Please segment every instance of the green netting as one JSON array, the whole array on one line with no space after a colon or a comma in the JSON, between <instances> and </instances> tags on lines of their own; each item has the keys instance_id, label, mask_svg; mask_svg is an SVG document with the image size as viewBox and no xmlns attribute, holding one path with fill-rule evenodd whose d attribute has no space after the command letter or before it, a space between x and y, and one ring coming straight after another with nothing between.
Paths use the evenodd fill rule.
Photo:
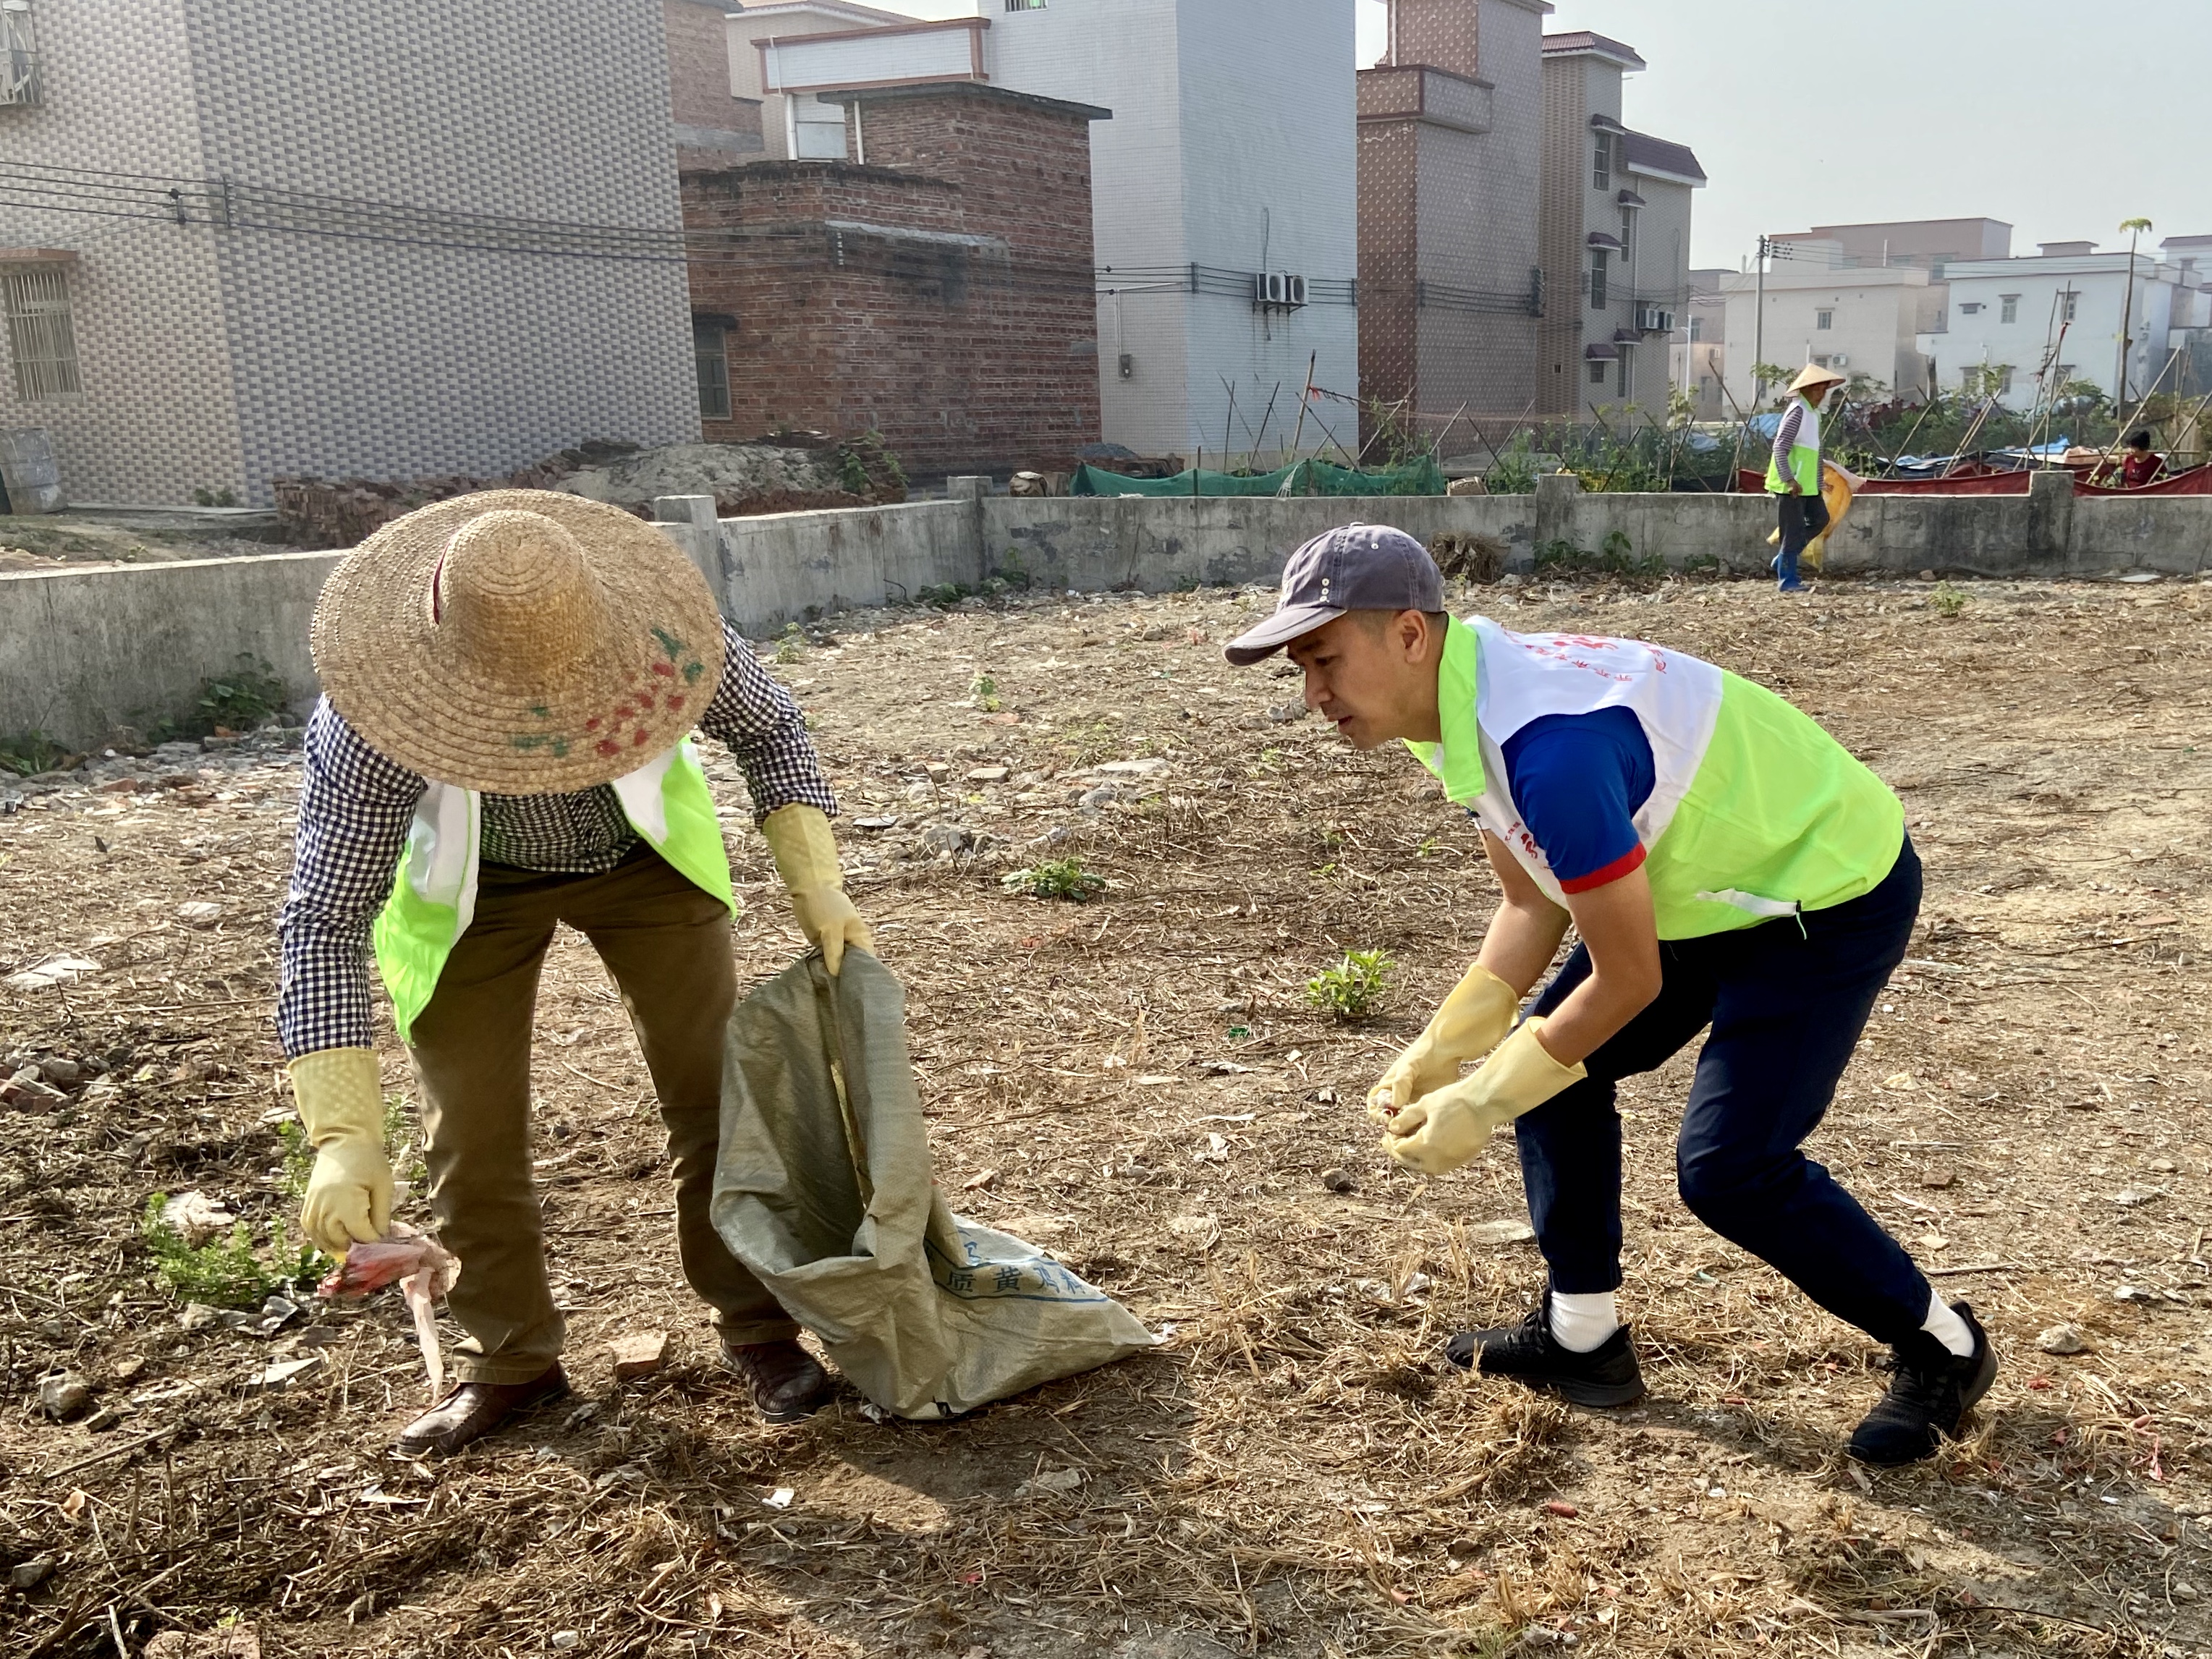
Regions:
<instances>
[{"instance_id":1,"label":"green netting","mask_svg":"<svg viewBox=\"0 0 2212 1659\"><path fill-rule=\"evenodd\" d=\"M1264 474L1243 476L1210 471L1188 471L1168 478L1146 479L1131 477L1083 465L1073 474L1069 494L1079 496L1345 496L1440 495L1445 493L1445 480L1435 459L1425 457L1383 471L1362 471L1312 459Z\"/></svg>"}]
</instances>

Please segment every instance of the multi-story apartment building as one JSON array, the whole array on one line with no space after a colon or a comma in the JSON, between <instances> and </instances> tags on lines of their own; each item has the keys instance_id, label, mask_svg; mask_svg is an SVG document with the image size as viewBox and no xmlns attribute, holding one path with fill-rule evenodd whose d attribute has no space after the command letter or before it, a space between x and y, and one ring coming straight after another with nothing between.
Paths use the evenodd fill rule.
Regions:
<instances>
[{"instance_id":1,"label":"multi-story apartment building","mask_svg":"<svg viewBox=\"0 0 2212 1659\"><path fill-rule=\"evenodd\" d=\"M1583 32L1548 35L1542 40L1544 111L1540 238L1546 300L1539 354L1540 408L1547 414L1574 415L1626 406L1653 420L1664 419L1672 381L1669 346L1687 303L1692 197L1707 179L1694 154L1684 145L1631 130L1623 122L1622 78L1647 66L1634 49L1602 35Z\"/></svg>"},{"instance_id":2,"label":"multi-story apartment building","mask_svg":"<svg viewBox=\"0 0 2212 1659\"><path fill-rule=\"evenodd\" d=\"M1269 0L1262 27L1251 9L1211 0L1053 0L1049 5L993 3L983 15L938 23L842 30L757 46L763 96L819 100L824 89L967 80L1113 112L1092 130L1093 225L1100 299L1096 362L1106 438L1147 455L1278 454L1290 442L1309 384L1346 398L1307 403L1301 447L1310 453L1324 430L1356 447L1358 229L1355 171L1354 0ZM867 161L866 102L836 155ZM827 123L800 137L830 151L837 141Z\"/></svg>"},{"instance_id":3,"label":"multi-story apartment building","mask_svg":"<svg viewBox=\"0 0 2212 1659\"><path fill-rule=\"evenodd\" d=\"M1726 299L1722 289L1724 281L1736 273L1718 268L1690 270L1687 274L1688 297L1669 346L1670 373L1674 384L1692 400L1693 419L1700 421L1726 420L1729 412L1724 392L1727 368Z\"/></svg>"},{"instance_id":4,"label":"multi-story apartment building","mask_svg":"<svg viewBox=\"0 0 2212 1659\"><path fill-rule=\"evenodd\" d=\"M1946 272L1951 290L1948 328L1922 335L1918 343L1932 360L1934 380L1946 391L1955 391L1968 373L1996 372L1998 398L2008 407L2025 410L2070 380L2093 383L2107 396L2131 403L2154 388L2170 392L2192 383L2180 378L2190 368L2188 332L2207 307L2202 274L2149 253L2100 252L2093 241L2040 243L2036 256L1952 263Z\"/></svg>"},{"instance_id":5,"label":"multi-story apartment building","mask_svg":"<svg viewBox=\"0 0 2212 1659\"><path fill-rule=\"evenodd\" d=\"M1755 272L1727 272L1720 283L1725 307L1725 388L1733 409L1749 412L1760 406L1755 368L1761 361L1793 374L1807 362L1833 368L1879 395L1918 396L1926 387L1926 362L1915 337L1928 308L1929 270L1914 264L1857 267L1844 264L1838 244L1801 239L1792 243L1789 257L1773 259L1762 283ZM1768 402L1781 389L1771 380L1762 388Z\"/></svg>"},{"instance_id":6,"label":"multi-story apartment building","mask_svg":"<svg viewBox=\"0 0 2212 1659\"><path fill-rule=\"evenodd\" d=\"M1384 61L1358 73L1359 324L1362 393L1374 404L1404 405L1430 430L1449 429L1462 416L1524 418L1537 399L1538 326L1546 305L1537 244L1543 106L1542 19L1553 9L1547 0L1390 0Z\"/></svg>"},{"instance_id":7,"label":"multi-story apartment building","mask_svg":"<svg viewBox=\"0 0 2212 1659\"><path fill-rule=\"evenodd\" d=\"M11 48L35 73L0 72L0 289L9 360L0 388L0 427L49 428L75 499L176 503L204 489L265 502L278 475L499 472L592 436L652 443L694 440L699 432L673 154L677 143L661 0L503 0L408 9L404 27L355 7L147 0L129 6L21 0L9 9Z\"/></svg>"}]
</instances>

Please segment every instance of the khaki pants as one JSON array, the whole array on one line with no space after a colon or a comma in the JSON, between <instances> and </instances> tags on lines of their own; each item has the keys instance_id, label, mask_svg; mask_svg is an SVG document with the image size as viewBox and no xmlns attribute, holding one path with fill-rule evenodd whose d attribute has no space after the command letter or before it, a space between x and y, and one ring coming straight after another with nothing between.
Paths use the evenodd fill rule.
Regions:
<instances>
[{"instance_id":1,"label":"khaki pants","mask_svg":"<svg viewBox=\"0 0 2212 1659\"><path fill-rule=\"evenodd\" d=\"M587 937L619 988L660 1103L674 1172L678 1249L686 1279L713 1308L721 1334L741 1343L795 1338L799 1328L715 1233L707 1214L719 1141L724 1032L737 996L728 909L643 848L614 870L597 876L547 874L489 866L483 868L473 921L447 962L431 1002L414 1024L410 1056L420 1088L431 1208L441 1239L464 1263L448 1306L467 1333L453 1361L460 1380L512 1383L536 1378L560 1355L564 1328L548 1285L539 1209L531 1182L530 1088L532 1018L541 967L558 922Z\"/></svg>"}]
</instances>

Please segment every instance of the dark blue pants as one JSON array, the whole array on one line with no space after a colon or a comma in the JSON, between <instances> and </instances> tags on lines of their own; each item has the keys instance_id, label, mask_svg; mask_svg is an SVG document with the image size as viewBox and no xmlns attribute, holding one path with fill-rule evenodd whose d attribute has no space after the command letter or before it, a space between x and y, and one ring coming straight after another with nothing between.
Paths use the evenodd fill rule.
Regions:
<instances>
[{"instance_id":1,"label":"dark blue pants","mask_svg":"<svg viewBox=\"0 0 2212 1659\"><path fill-rule=\"evenodd\" d=\"M1677 1142L1678 1182L1685 1203L1708 1227L1773 1266L1826 1309L1883 1342L1894 1343L1923 1327L1930 1286L1901 1247L1800 1146L1821 1120L1883 984L1903 957L1921 898L1922 867L1908 840L1893 871L1875 890L1842 906L1708 938L1661 944L1663 983L1656 1000L1586 1060L1588 1077L1516 1121L1516 1139L1531 1218L1556 1291L1602 1293L1621 1284L1621 1127L1614 1101L1618 1079L1656 1069L1710 1024ZM1579 945L1530 1012L1547 1015L1591 972L1588 951Z\"/></svg>"},{"instance_id":2,"label":"dark blue pants","mask_svg":"<svg viewBox=\"0 0 2212 1659\"><path fill-rule=\"evenodd\" d=\"M1829 526L1830 517L1821 495L1777 495L1781 549L1774 567L1781 580L1792 582L1799 579L1799 560L1806 546Z\"/></svg>"}]
</instances>

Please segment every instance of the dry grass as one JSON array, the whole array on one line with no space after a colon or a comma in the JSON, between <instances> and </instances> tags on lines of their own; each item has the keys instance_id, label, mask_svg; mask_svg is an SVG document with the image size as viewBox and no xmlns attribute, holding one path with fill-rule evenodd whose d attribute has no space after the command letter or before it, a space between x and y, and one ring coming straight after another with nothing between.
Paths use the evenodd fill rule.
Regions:
<instances>
[{"instance_id":1,"label":"dry grass","mask_svg":"<svg viewBox=\"0 0 2212 1659\"><path fill-rule=\"evenodd\" d=\"M1869 1346L1689 1218L1672 1192L1669 1147L1685 1063L1629 1086L1629 1306L1653 1394L1627 1413L1578 1413L1448 1370L1437 1354L1452 1329L1519 1317L1540 1280L1530 1247L1485 1242L1522 1208L1510 1157L1422 1183L1375 1155L1358 1097L1472 954L1493 901L1474 836L1402 755L1352 756L1311 723L1273 719L1296 684L1220 665L1218 646L1261 595L1215 595L852 617L790 669L853 817L899 816L896 830L845 834L854 890L908 988L940 1179L964 1209L1046 1243L1176 1335L1157 1353L934 1427L872 1422L849 1395L812 1423L773 1431L752 1420L676 1274L650 1092L611 988L578 940L557 944L541 1000L539 1157L576 1399L434 1468L385 1455L422 1382L396 1304L313 1316L323 1365L276 1394L250 1390L270 1340L179 1327L133 1240L146 1193L199 1186L265 1225L281 1215L271 925L289 858L288 771L160 799L67 796L0 823L0 975L70 950L102 972L0 1003L0 1049L116 1055L109 1082L59 1110L14 1115L0 1153L0 1347L13 1404L0 1422L0 1570L51 1557L51 1575L0 1601L8 1653L137 1654L153 1632L243 1621L270 1655L1492 1655L1561 1648L1632 1656L2199 1653L2212 1638L2205 1455L2212 1352L2207 1325L2203 802L2212 790L2203 589L1984 586L1948 620L1914 586L1841 586L1788 606L1754 585L1674 585L1652 596L1589 586L1481 595L1507 624L1646 635L1751 672L1814 710L1903 793L1931 877L1925 923L1815 1149L1998 1334L2006 1366L1966 1438L1929 1468L1873 1475L1840 1460L1840 1442L1881 1386ZM1340 1024L1306 1005L1304 981L1346 950L1382 947L1402 966L1378 1018ZM772 973L795 947L758 842L738 838L743 970ZM1011 896L997 878L1044 856L1077 858L1109 885L1084 906ZM66 1363L124 1414L101 1432L39 1417L36 1382ZM604 1345L641 1327L676 1332L676 1362L644 1383L613 1384ZM905 857L930 821L997 837L976 855ZM2091 1352L2051 1358L2034 1336L2067 1319ZM175 920L179 902L215 897L225 914L206 931ZM1109 781L1123 798L1085 817L1072 797ZM1038 1472L1072 1469L1073 1491L1018 1492ZM1151 777L1089 769L1139 756L1167 760ZM978 674L996 680L1005 714L970 706Z\"/></svg>"}]
</instances>

